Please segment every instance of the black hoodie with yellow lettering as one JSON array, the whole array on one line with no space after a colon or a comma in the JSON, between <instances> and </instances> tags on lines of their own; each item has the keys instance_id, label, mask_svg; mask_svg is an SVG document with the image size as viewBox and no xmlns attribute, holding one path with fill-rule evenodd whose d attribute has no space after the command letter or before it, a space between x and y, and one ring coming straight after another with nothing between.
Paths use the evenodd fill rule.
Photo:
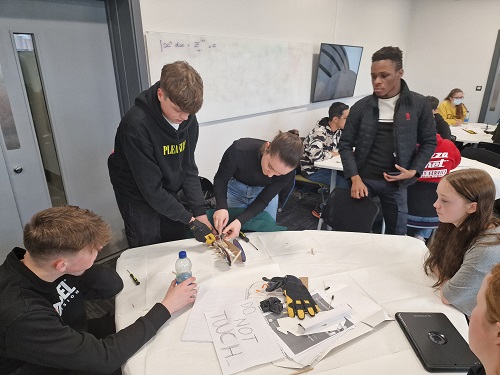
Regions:
<instances>
[{"instance_id":1,"label":"black hoodie with yellow lettering","mask_svg":"<svg viewBox=\"0 0 500 375\"><path fill-rule=\"evenodd\" d=\"M125 114L120 123L116 134L114 153L107 159L111 182L116 193L129 199L146 202L159 213L173 220L188 223L192 216L205 215L204 200L194 155L199 133L199 127L196 116L192 114L184 121L180 125L177 131L173 128L163 116L157 95L158 83L143 92L136 98L134 106ZM193 214L186 210L176 197L177 191L183 190Z\"/></svg>"}]
</instances>

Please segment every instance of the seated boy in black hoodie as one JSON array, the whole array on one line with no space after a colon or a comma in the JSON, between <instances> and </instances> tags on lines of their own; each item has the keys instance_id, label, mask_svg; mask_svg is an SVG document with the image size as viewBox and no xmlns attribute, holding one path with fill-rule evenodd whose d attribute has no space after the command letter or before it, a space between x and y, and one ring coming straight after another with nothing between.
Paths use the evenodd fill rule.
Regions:
<instances>
[{"instance_id":1,"label":"seated boy in black hoodie","mask_svg":"<svg viewBox=\"0 0 500 375\"><path fill-rule=\"evenodd\" d=\"M116 334L113 319L86 320L85 299L104 299L113 297L124 287L120 277L113 269L93 264L98 253L111 237L110 227L102 219L91 211L72 206L61 206L47 209L35 214L24 230L24 243L26 250L15 247L0 267L0 374L30 375L87 374L120 374L120 366L154 336L175 311L194 301L196 290L195 277L190 278L177 286L173 280L163 300L152 307L147 314Z\"/></svg>"}]
</instances>

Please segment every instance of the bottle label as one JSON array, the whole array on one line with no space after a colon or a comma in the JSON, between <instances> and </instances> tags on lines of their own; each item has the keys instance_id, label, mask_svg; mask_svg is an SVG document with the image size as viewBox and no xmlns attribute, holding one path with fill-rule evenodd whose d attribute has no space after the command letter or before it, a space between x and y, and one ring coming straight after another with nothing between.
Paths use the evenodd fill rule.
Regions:
<instances>
[{"instance_id":1,"label":"bottle label","mask_svg":"<svg viewBox=\"0 0 500 375\"><path fill-rule=\"evenodd\" d=\"M176 277L176 284L182 283L184 281L192 276L192 273L186 272L182 272L184 273L177 274Z\"/></svg>"}]
</instances>

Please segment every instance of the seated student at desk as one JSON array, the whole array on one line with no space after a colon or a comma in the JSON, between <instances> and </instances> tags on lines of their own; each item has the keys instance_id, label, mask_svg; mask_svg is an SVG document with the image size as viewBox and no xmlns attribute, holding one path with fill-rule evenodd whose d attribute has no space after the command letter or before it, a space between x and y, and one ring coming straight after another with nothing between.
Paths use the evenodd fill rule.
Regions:
<instances>
[{"instance_id":1,"label":"seated student at desk","mask_svg":"<svg viewBox=\"0 0 500 375\"><path fill-rule=\"evenodd\" d=\"M444 119L449 125L458 126L463 123L467 113L467 109L463 103L464 95L462 90L456 88L452 89L443 102L440 103L437 109L438 112Z\"/></svg>"},{"instance_id":2,"label":"seated student at desk","mask_svg":"<svg viewBox=\"0 0 500 375\"><path fill-rule=\"evenodd\" d=\"M111 230L108 224L91 211L72 206L61 206L47 209L35 214L24 229L24 243L26 250L15 247L0 267L0 359L0 374L30 375L111 374L121 374L120 366L152 338L173 313L194 301L196 293L196 278L192 277L177 285L172 281L163 301L154 305L145 315L124 329L115 333L114 319L108 315L102 318L86 320L85 299L104 299L114 297L123 287L123 282L119 275L111 268L94 264L97 254L111 238Z\"/></svg>"},{"instance_id":3,"label":"seated student at desk","mask_svg":"<svg viewBox=\"0 0 500 375\"><path fill-rule=\"evenodd\" d=\"M329 159L339 154L337 150L340 137L349 113L349 106L341 102L335 102L329 107L328 117L323 117L304 139L304 152L300 161L301 171L304 176L312 181L319 182L325 185L330 185L331 171L328 169L319 168L314 166L315 162Z\"/></svg>"},{"instance_id":4,"label":"seated student at desk","mask_svg":"<svg viewBox=\"0 0 500 375\"><path fill-rule=\"evenodd\" d=\"M500 263L498 263L484 279L477 296L477 303L471 315L469 326L469 345L471 349L481 362L481 365L475 366L469 370L468 375L491 375L500 374Z\"/></svg>"},{"instance_id":5,"label":"seated student at desk","mask_svg":"<svg viewBox=\"0 0 500 375\"><path fill-rule=\"evenodd\" d=\"M443 176L447 175L450 171L454 169L460 164L461 158L460 152L453 142L447 139L444 139L437 133L437 145L434 153L430 160L427 164L421 176L418 180L420 182L437 184ZM407 234L423 241L424 241L430 237L432 233L432 229L428 229L408 227ZM420 217L412 215L408 215L409 220L424 222L438 223L439 219L436 213L435 217ZM447 124L446 128L450 128Z\"/></svg>"},{"instance_id":6,"label":"seated student at desk","mask_svg":"<svg viewBox=\"0 0 500 375\"><path fill-rule=\"evenodd\" d=\"M439 104L439 100L433 96L426 96L427 99L431 106L436 126L436 130L439 135L444 139L451 140L451 131L449 125L438 112L437 108Z\"/></svg>"},{"instance_id":7,"label":"seated student at desk","mask_svg":"<svg viewBox=\"0 0 500 375\"><path fill-rule=\"evenodd\" d=\"M271 142L250 138L244 138L237 140L225 151L214 179L214 189L216 201L216 210L213 216L214 226L218 233L224 233L229 238L237 237L242 225L262 211L266 211L276 220L278 205L278 195L281 190L292 183L295 175L294 171L298 165L303 152L303 146L297 131L280 132ZM247 209L228 225L229 217L228 208L245 208Z\"/></svg>"},{"instance_id":8,"label":"seated student at desk","mask_svg":"<svg viewBox=\"0 0 500 375\"><path fill-rule=\"evenodd\" d=\"M446 304L451 304L466 315L470 316L476 304L476 297L484 277L500 259L500 220L493 216L493 208L495 197L495 186L489 174L483 170L475 169L462 169L451 173L441 179L437 188L438 197L434 205L439 217L440 223L434 238L430 245L428 258L424 261L424 268L427 274L434 274L438 281L433 285L439 289L442 301Z\"/></svg>"}]
</instances>

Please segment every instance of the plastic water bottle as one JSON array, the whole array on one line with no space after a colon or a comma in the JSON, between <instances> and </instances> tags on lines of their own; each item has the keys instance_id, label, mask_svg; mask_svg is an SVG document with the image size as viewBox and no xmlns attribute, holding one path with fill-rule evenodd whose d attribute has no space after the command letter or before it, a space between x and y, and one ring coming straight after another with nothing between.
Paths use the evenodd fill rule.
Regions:
<instances>
[{"instance_id":1,"label":"plastic water bottle","mask_svg":"<svg viewBox=\"0 0 500 375\"><path fill-rule=\"evenodd\" d=\"M190 260L187 256L185 251L180 251L179 253L179 257L176 262L175 264L176 276L176 282L177 284L181 283L192 276L192 264Z\"/></svg>"},{"instance_id":2,"label":"plastic water bottle","mask_svg":"<svg viewBox=\"0 0 500 375\"><path fill-rule=\"evenodd\" d=\"M469 111L466 111L466 114L464 119L464 123L468 123L469 121L469 115L470 115Z\"/></svg>"}]
</instances>

